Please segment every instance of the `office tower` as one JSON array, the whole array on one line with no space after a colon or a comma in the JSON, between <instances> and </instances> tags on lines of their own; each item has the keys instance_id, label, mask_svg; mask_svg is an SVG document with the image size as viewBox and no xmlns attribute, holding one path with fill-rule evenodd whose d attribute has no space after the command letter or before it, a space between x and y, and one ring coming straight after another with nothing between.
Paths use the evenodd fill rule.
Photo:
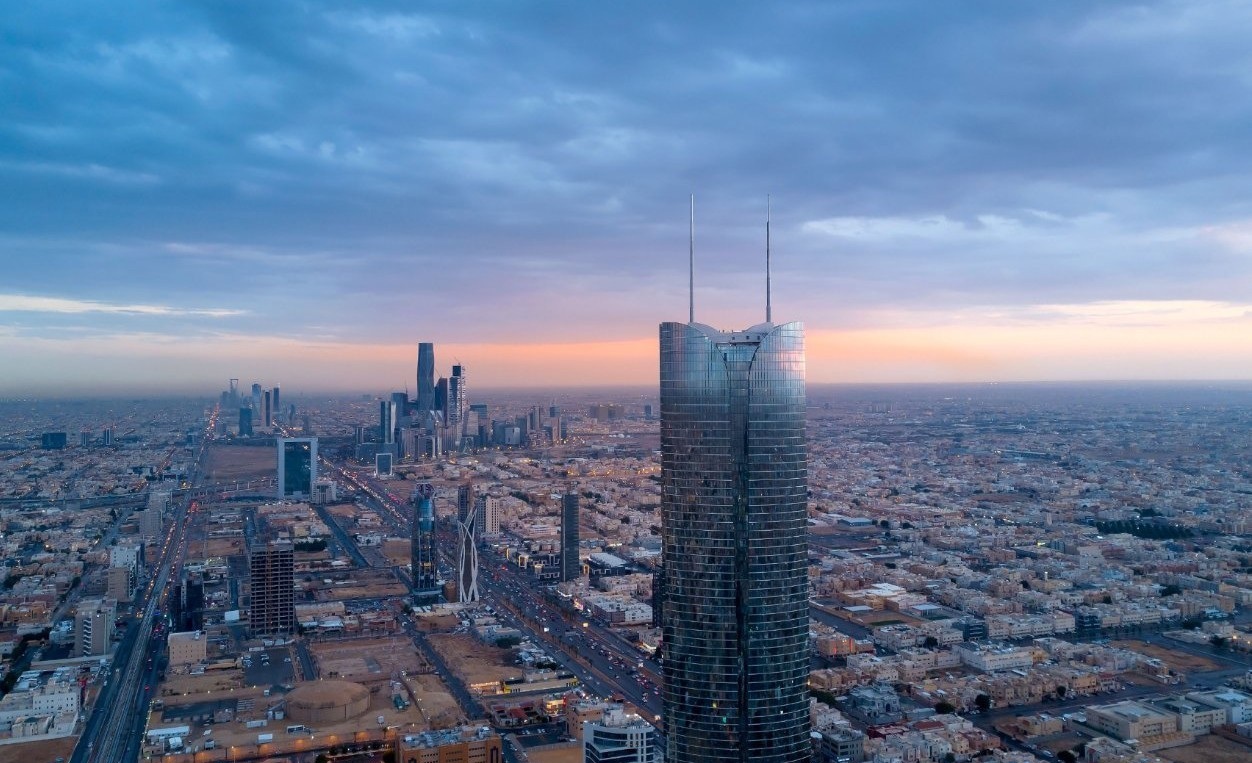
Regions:
<instances>
[{"instance_id":1,"label":"office tower","mask_svg":"<svg viewBox=\"0 0 1252 763\"><path fill-rule=\"evenodd\" d=\"M203 629L204 596L203 591L203 579L197 574L192 574L176 586L170 599L170 615L172 623L171 631L191 631Z\"/></svg>"},{"instance_id":2,"label":"office tower","mask_svg":"<svg viewBox=\"0 0 1252 763\"><path fill-rule=\"evenodd\" d=\"M239 409L239 415L238 432L240 436L253 436L252 413L252 409L244 407Z\"/></svg>"},{"instance_id":3,"label":"office tower","mask_svg":"<svg viewBox=\"0 0 1252 763\"><path fill-rule=\"evenodd\" d=\"M260 384L254 382L251 386L252 407L258 417L258 419L262 411L262 389Z\"/></svg>"},{"instance_id":4,"label":"office tower","mask_svg":"<svg viewBox=\"0 0 1252 763\"><path fill-rule=\"evenodd\" d=\"M573 485L567 488L562 500L561 539L561 582L577 579L581 574L581 562L579 554L579 497Z\"/></svg>"},{"instance_id":5,"label":"office tower","mask_svg":"<svg viewBox=\"0 0 1252 763\"><path fill-rule=\"evenodd\" d=\"M434 373L435 367L433 343L423 342L418 344L417 372L416 407L420 415L424 416L426 412L436 410L434 395Z\"/></svg>"},{"instance_id":6,"label":"office tower","mask_svg":"<svg viewBox=\"0 0 1252 763\"><path fill-rule=\"evenodd\" d=\"M589 721L583 725L584 761L588 763L654 763L656 759L656 729L636 714L626 712L619 706L607 710L599 721Z\"/></svg>"},{"instance_id":7,"label":"office tower","mask_svg":"<svg viewBox=\"0 0 1252 763\"><path fill-rule=\"evenodd\" d=\"M381 400L379 404L380 413L379 424L379 442L386 444L393 444L395 441L396 410L393 402L389 400Z\"/></svg>"},{"instance_id":8,"label":"office tower","mask_svg":"<svg viewBox=\"0 0 1252 763\"><path fill-rule=\"evenodd\" d=\"M133 571L124 567L110 567L107 572L106 596L119 602L128 603L132 600L131 596L135 583Z\"/></svg>"},{"instance_id":9,"label":"office tower","mask_svg":"<svg viewBox=\"0 0 1252 763\"><path fill-rule=\"evenodd\" d=\"M86 448L90 446L92 441L92 433L88 430L84 430L80 432L80 447Z\"/></svg>"},{"instance_id":10,"label":"office tower","mask_svg":"<svg viewBox=\"0 0 1252 763\"><path fill-rule=\"evenodd\" d=\"M272 390L272 408L275 420L282 420L283 416L283 413L280 401L280 386L276 383Z\"/></svg>"},{"instance_id":11,"label":"office tower","mask_svg":"<svg viewBox=\"0 0 1252 763\"><path fill-rule=\"evenodd\" d=\"M393 470L394 456L390 453L375 453L375 475L379 477L389 477L393 475Z\"/></svg>"},{"instance_id":12,"label":"office tower","mask_svg":"<svg viewBox=\"0 0 1252 763\"><path fill-rule=\"evenodd\" d=\"M481 534L495 534L500 533L499 503L496 499L490 496L483 495L478 498L476 509L478 516L476 520L476 526Z\"/></svg>"},{"instance_id":13,"label":"office tower","mask_svg":"<svg viewBox=\"0 0 1252 763\"><path fill-rule=\"evenodd\" d=\"M809 760L807 553L806 537L805 366L802 324L775 325L768 321L744 331L723 332L698 323L663 322L660 327L663 582L660 619L665 647L663 694L667 760L673 763L727 762L790 763Z\"/></svg>"},{"instance_id":14,"label":"office tower","mask_svg":"<svg viewBox=\"0 0 1252 763\"><path fill-rule=\"evenodd\" d=\"M434 396L434 410L442 414L442 418L445 422L448 408L448 378L440 377L435 385Z\"/></svg>"},{"instance_id":15,"label":"office tower","mask_svg":"<svg viewBox=\"0 0 1252 763\"><path fill-rule=\"evenodd\" d=\"M280 499L290 497L310 497L313 493L313 487L317 477L317 438L278 438L278 495Z\"/></svg>"},{"instance_id":16,"label":"office tower","mask_svg":"<svg viewBox=\"0 0 1252 763\"><path fill-rule=\"evenodd\" d=\"M294 554L292 544L283 542L276 542L255 547L250 551L250 601L249 630L252 635L290 633L295 631L294 596Z\"/></svg>"},{"instance_id":17,"label":"office tower","mask_svg":"<svg viewBox=\"0 0 1252 763\"><path fill-rule=\"evenodd\" d=\"M65 449L67 442L67 434L63 432L49 432L41 434L41 448L47 450L58 450Z\"/></svg>"},{"instance_id":18,"label":"office tower","mask_svg":"<svg viewBox=\"0 0 1252 763\"><path fill-rule=\"evenodd\" d=\"M472 483L466 482L458 487L458 509L457 516L458 538L458 575L457 582L458 602L465 603L479 600L477 546L477 514Z\"/></svg>"},{"instance_id":19,"label":"office tower","mask_svg":"<svg viewBox=\"0 0 1252 763\"><path fill-rule=\"evenodd\" d=\"M448 379L447 394L447 413L446 420L450 433L450 437L454 447L459 444L463 431L467 403L466 392L466 379L463 366L458 364L452 367L452 376Z\"/></svg>"},{"instance_id":20,"label":"office tower","mask_svg":"<svg viewBox=\"0 0 1252 763\"><path fill-rule=\"evenodd\" d=\"M272 423L271 390L263 390L263 402L262 425L265 427L270 427Z\"/></svg>"},{"instance_id":21,"label":"office tower","mask_svg":"<svg viewBox=\"0 0 1252 763\"><path fill-rule=\"evenodd\" d=\"M102 432L102 446L109 447L113 445L114 437L114 429L111 427L106 427Z\"/></svg>"},{"instance_id":22,"label":"office tower","mask_svg":"<svg viewBox=\"0 0 1252 763\"><path fill-rule=\"evenodd\" d=\"M412 496L414 515L412 524L411 569L414 589L419 597L438 588L438 566L435 546L434 527L433 486L429 483L420 483L416 487Z\"/></svg>"},{"instance_id":23,"label":"office tower","mask_svg":"<svg viewBox=\"0 0 1252 763\"><path fill-rule=\"evenodd\" d=\"M107 599L82 599L77 606L75 619L77 652L78 656L89 656L107 654L110 650L116 615L116 601Z\"/></svg>"}]
</instances>

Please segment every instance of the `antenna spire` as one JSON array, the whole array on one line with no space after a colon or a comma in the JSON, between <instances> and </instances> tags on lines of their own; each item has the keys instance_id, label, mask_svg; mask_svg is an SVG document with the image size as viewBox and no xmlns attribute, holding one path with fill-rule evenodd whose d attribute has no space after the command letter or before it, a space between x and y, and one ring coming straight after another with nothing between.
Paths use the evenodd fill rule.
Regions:
<instances>
[{"instance_id":1,"label":"antenna spire","mask_svg":"<svg viewBox=\"0 0 1252 763\"><path fill-rule=\"evenodd\" d=\"M690 199L689 247L689 323L694 323L694 212L694 194L691 194Z\"/></svg>"},{"instance_id":2,"label":"antenna spire","mask_svg":"<svg viewBox=\"0 0 1252 763\"><path fill-rule=\"evenodd\" d=\"M770 239L770 196L767 194L766 236L766 323L772 323L771 288L771 262Z\"/></svg>"}]
</instances>

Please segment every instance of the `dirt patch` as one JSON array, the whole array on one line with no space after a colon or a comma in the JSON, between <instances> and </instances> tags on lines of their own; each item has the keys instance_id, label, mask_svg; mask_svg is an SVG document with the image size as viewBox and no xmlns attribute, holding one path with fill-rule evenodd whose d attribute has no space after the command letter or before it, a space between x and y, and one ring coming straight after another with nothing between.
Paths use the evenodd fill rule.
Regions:
<instances>
[{"instance_id":1,"label":"dirt patch","mask_svg":"<svg viewBox=\"0 0 1252 763\"><path fill-rule=\"evenodd\" d=\"M219 482L276 476L277 471L277 460L276 449L269 447L235 446L222 445L209 448L205 472L209 482Z\"/></svg>"},{"instance_id":2,"label":"dirt patch","mask_svg":"<svg viewBox=\"0 0 1252 763\"><path fill-rule=\"evenodd\" d=\"M431 729L451 728L459 725L467 720L455 700L440 679L434 673L407 677L405 682Z\"/></svg>"},{"instance_id":3,"label":"dirt patch","mask_svg":"<svg viewBox=\"0 0 1252 763\"><path fill-rule=\"evenodd\" d=\"M551 745L526 749L527 759L531 763L581 763L584 759L583 744L579 742Z\"/></svg>"},{"instance_id":4,"label":"dirt patch","mask_svg":"<svg viewBox=\"0 0 1252 763\"><path fill-rule=\"evenodd\" d=\"M1202 672L1219 670L1223 667L1210 659L1184 652L1172 650L1137 640L1113 641L1112 645L1139 653L1149 657L1159 659L1176 672Z\"/></svg>"},{"instance_id":5,"label":"dirt patch","mask_svg":"<svg viewBox=\"0 0 1252 763\"><path fill-rule=\"evenodd\" d=\"M429 667L416 651L408 640L403 638L367 638L318 643L309 647L315 657L319 678L338 678L365 683L396 678L403 673L414 673L426 671Z\"/></svg>"},{"instance_id":6,"label":"dirt patch","mask_svg":"<svg viewBox=\"0 0 1252 763\"><path fill-rule=\"evenodd\" d=\"M25 743L0 746L0 763L29 763L33 761L52 761L59 757L69 760L79 737L75 736L47 740L41 740Z\"/></svg>"},{"instance_id":7,"label":"dirt patch","mask_svg":"<svg viewBox=\"0 0 1252 763\"><path fill-rule=\"evenodd\" d=\"M1180 763L1245 763L1252 758L1252 747L1246 746L1238 742L1215 735L1206 735L1199 738L1197 742L1190 745L1157 751L1155 754L1163 758Z\"/></svg>"},{"instance_id":8,"label":"dirt patch","mask_svg":"<svg viewBox=\"0 0 1252 763\"><path fill-rule=\"evenodd\" d=\"M513 664L513 651L487 645L466 634L436 634L428 637L429 642L457 675L469 685L492 682L522 675L522 669Z\"/></svg>"},{"instance_id":9,"label":"dirt patch","mask_svg":"<svg viewBox=\"0 0 1252 763\"><path fill-rule=\"evenodd\" d=\"M396 539L391 539L383 541L382 552L389 564L395 566L401 566L408 565L411 561L411 552L412 544L410 540Z\"/></svg>"}]
</instances>

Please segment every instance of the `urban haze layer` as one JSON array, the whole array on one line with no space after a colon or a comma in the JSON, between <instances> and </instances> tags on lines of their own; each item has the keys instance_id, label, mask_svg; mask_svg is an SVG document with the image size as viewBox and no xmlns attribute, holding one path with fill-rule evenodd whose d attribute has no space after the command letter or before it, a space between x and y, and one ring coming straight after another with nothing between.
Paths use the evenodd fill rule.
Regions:
<instances>
[{"instance_id":1,"label":"urban haze layer","mask_svg":"<svg viewBox=\"0 0 1252 763\"><path fill-rule=\"evenodd\" d=\"M723 333L695 323L662 325L661 389L475 391L470 357L441 377L436 345L419 346L416 377L379 392L338 397L295 395L266 380L228 380L216 399L20 400L0 401L0 507L3 529L1 761L584 761L810 760L835 762L1238 761L1252 760L1252 466L1252 384L804 386L802 330L794 323Z\"/></svg>"}]
</instances>

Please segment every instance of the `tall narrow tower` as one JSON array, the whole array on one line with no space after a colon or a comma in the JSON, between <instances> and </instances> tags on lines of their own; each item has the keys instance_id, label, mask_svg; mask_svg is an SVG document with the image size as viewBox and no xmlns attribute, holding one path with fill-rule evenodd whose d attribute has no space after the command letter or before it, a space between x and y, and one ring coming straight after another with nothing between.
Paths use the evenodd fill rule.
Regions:
<instances>
[{"instance_id":1,"label":"tall narrow tower","mask_svg":"<svg viewBox=\"0 0 1252 763\"><path fill-rule=\"evenodd\" d=\"M419 416L425 416L428 411L435 410L434 390L435 384L435 373L434 344L429 342L423 342L418 344L417 371L417 394L416 405Z\"/></svg>"},{"instance_id":2,"label":"tall narrow tower","mask_svg":"<svg viewBox=\"0 0 1252 763\"><path fill-rule=\"evenodd\" d=\"M418 599L428 598L438 587L438 567L434 535L434 509L433 505L434 487L429 483L418 483L412 496L414 511L411 540L411 560L412 576L415 592Z\"/></svg>"},{"instance_id":3,"label":"tall narrow tower","mask_svg":"<svg viewBox=\"0 0 1252 763\"><path fill-rule=\"evenodd\" d=\"M579 550L580 531L579 526L579 496L574 485L569 485L562 498L561 541L561 582L575 580L581 576L581 562Z\"/></svg>"},{"instance_id":4,"label":"tall narrow tower","mask_svg":"<svg viewBox=\"0 0 1252 763\"><path fill-rule=\"evenodd\" d=\"M664 719L668 740L666 758L672 763L726 762L793 763L809 760L807 553L806 533L805 362L802 323L763 323L743 331L725 332L693 322L660 325L663 587L658 603L664 643Z\"/></svg>"}]
</instances>

